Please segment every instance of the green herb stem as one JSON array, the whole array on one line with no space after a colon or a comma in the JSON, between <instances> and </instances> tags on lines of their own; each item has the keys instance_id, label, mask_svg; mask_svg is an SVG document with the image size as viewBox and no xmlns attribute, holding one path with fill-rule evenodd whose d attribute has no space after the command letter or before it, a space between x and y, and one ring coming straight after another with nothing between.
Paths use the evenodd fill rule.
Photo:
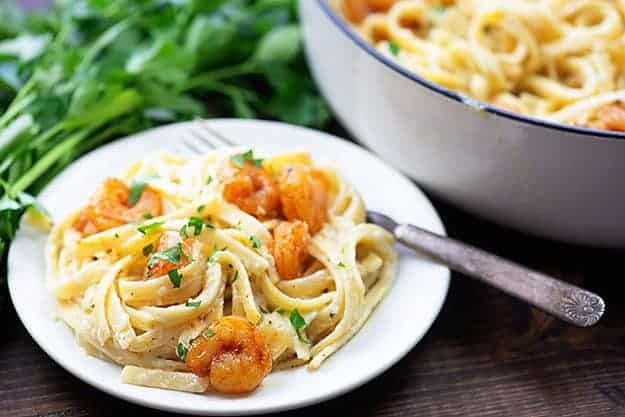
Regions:
<instances>
[{"instance_id":1,"label":"green herb stem","mask_svg":"<svg viewBox=\"0 0 625 417\"><path fill-rule=\"evenodd\" d=\"M63 131L65 128L65 122L60 122L55 125L42 134L36 137L30 141L30 146L35 146L43 144L47 142L52 138Z\"/></svg>"},{"instance_id":2,"label":"green herb stem","mask_svg":"<svg viewBox=\"0 0 625 417\"><path fill-rule=\"evenodd\" d=\"M31 104L36 97L34 93L22 98L16 96L15 100L13 101L5 112L0 118L0 129L2 129L22 111Z\"/></svg>"},{"instance_id":3,"label":"green herb stem","mask_svg":"<svg viewBox=\"0 0 625 417\"><path fill-rule=\"evenodd\" d=\"M260 73L261 72L257 64L253 61L247 61L243 63L211 71L192 78L186 82L181 91L188 91L199 87L203 87L213 89L216 82L222 80Z\"/></svg>"},{"instance_id":4,"label":"green herb stem","mask_svg":"<svg viewBox=\"0 0 625 417\"><path fill-rule=\"evenodd\" d=\"M18 179L11 188L15 193L25 190L53 165L69 151L93 132L97 128L91 128L80 131L70 136L53 148Z\"/></svg>"}]
</instances>

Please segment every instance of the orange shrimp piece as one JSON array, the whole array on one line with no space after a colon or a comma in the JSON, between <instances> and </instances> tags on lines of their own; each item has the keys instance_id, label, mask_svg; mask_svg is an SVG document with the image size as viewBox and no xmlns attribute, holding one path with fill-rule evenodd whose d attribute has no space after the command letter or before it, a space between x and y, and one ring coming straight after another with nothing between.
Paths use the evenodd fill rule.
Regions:
<instances>
[{"instance_id":1,"label":"orange shrimp piece","mask_svg":"<svg viewBox=\"0 0 625 417\"><path fill-rule=\"evenodd\" d=\"M186 366L194 373L199 376L208 378L212 388L221 393L230 394L245 394L255 390L272 368L272 361L271 352L261 332L247 320L234 316L227 316L214 323L203 334L192 341L186 357Z\"/></svg>"},{"instance_id":2,"label":"orange shrimp piece","mask_svg":"<svg viewBox=\"0 0 625 417\"><path fill-rule=\"evenodd\" d=\"M344 0L342 4L342 11L345 17L349 22L354 23L360 23L366 18L370 11L366 0Z\"/></svg>"},{"instance_id":3,"label":"orange shrimp piece","mask_svg":"<svg viewBox=\"0 0 625 417\"><path fill-rule=\"evenodd\" d=\"M621 101L616 101L616 102L604 105L597 110L596 115L601 127L604 129L616 131L625 131L625 103Z\"/></svg>"},{"instance_id":4,"label":"orange shrimp piece","mask_svg":"<svg viewBox=\"0 0 625 417\"><path fill-rule=\"evenodd\" d=\"M181 251L179 263L175 264L166 260L162 259L157 260L151 268L146 266L145 275L148 278L164 276L170 271L174 269L181 268L189 264L189 261L192 251L193 238L190 238L183 240L179 233L174 231L167 231L161 235L155 251L162 251L173 247L181 243Z\"/></svg>"},{"instance_id":5,"label":"orange shrimp piece","mask_svg":"<svg viewBox=\"0 0 625 417\"><path fill-rule=\"evenodd\" d=\"M270 175L264 169L257 167L250 163L246 163L242 168L224 180L224 188L223 195L226 201L236 205L242 210L251 215L260 219L265 219L276 218L280 204L279 191L277 185Z\"/></svg>"},{"instance_id":6,"label":"orange shrimp piece","mask_svg":"<svg viewBox=\"0 0 625 417\"><path fill-rule=\"evenodd\" d=\"M293 222L280 222L277 227L273 230L274 240L271 242L270 249L274 258L277 270L281 278L287 280L296 278L302 275L309 255L308 250L308 244L310 240L310 236L308 232L308 225L301 221L295 221Z\"/></svg>"},{"instance_id":7,"label":"orange shrimp piece","mask_svg":"<svg viewBox=\"0 0 625 417\"><path fill-rule=\"evenodd\" d=\"M145 215L158 216L162 215L162 203L160 193L147 185L136 204L131 206L127 203L130 195L130 189L125 183L117 179L108 178L91 198L88 205L83 209L73 227L86 236L104 231L134 221L143 219Z\"/></svg>"},{"instance_id":8,"label":"orange shrimp piece","mask_svg":"<svg viewBox=\"0 0 625 417\"><path fill-rule=\"evenodd\" d=\"M367 2L370 9L376 12L385 12L389 10L397 1L398 0L368 0Z\"/></svg>"},{"instance_id":9,"label":"orange shrimp piece","mask_svg":"<svg viewBox=\"0 0 625 417\"><path fill-rule=\"evenodd\" d=\"M342 11L346 18L352 23L361 23L370 13L377 12L387 12L397 0L344 0L342 4Z\"/></svg>"},{"instance_id":10,"label":"orange shrimp piece","mask_svg":"<svg viewBox=\"0 0 625 417\"><path fill-rule=\"evenodd\" d=\"M304 164L291 164L285 170L279 182L280 194L283 213L287 220L300 220L307 223L310 233L313 235L319 231L327 220L328 200L327 186L321 172L313 170Z\"/></svg>"}]
</instances>

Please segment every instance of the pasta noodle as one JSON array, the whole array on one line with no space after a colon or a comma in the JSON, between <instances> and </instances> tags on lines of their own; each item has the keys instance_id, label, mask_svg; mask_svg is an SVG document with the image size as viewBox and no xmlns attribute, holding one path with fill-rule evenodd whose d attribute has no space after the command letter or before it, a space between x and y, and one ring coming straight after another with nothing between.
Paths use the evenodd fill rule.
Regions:
<instances>
[{"instance_id":1,"label":"pasta noodle","mask_svg":"<svg viewBox=\"0 0 625 417\"><path fill-rule=\"evenodd\" d=\"M360 329L391 286L396 271L397 257L392 236L378 226L364 223L365 213L362 201L353 188L331 168L314 166L307 153L292 153L244 163L262 165L263 172L278 175L295 164L317 170L328 190L327 218L321 230L312 236L307 246L309 260L299 276L288 280L281 277L273 255L275 230L283 219L258 219L223 197L228 172L238 172L233 161L250 154L231 151L190 158L167 154L152 156L137 162L120 178L123 184L106 180L105 191L130 189L129 202L136 190L162 196L156 211L135 222L124 222L93 231L88 215L91 205L82 208L56 224L51 231L47 247L47 284L58 300L58 315L74 332L78 342L88 354L123 365L122 379L125 383L193 392L203 392L211 385L208 377L190 372L184 356L198 337L203 337L213 323L227 316L243 317L261 333L270 350L274 370L307 364L311 370L319 367ZM161 251L156 247L173 234L183 239L178 244ZM99 203L112 212L111 203L100 195ZM114 220L113 214L102 212L97 220L101 222L107 216ZM170 264L178 266L173 270L158 269Z\"/></svg>"},{"instance_id":2,"label":"pasta noodle","mask_svg":"<svg viewBox=\"0 0 625 417\"><path fill-rule=\"evenodd\" d=\"M336 0L332 4L343 12L363 37L389 58L435 83L510 111L553 121L594 128L625 131L625 105L621 98L625 93L625 2L619 0Z\"/></svg>"}]
</instances>

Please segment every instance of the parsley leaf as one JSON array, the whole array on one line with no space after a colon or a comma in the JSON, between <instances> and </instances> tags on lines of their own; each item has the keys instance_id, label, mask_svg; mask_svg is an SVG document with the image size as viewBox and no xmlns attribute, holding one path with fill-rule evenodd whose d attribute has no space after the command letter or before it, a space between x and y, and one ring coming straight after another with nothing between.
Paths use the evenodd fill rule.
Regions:
<instances>
[{"instance_id":1,"label":"parsley leaf","mask_svg":"<svg viewBox=\"0 0 625 417\"><path fill-rule=\"evenodd\" d=\"M178 343L176 350L176 353L179 358L185 362L188 350L188 348L182 343Z\"/></svg>"},{"instance_id":2,"label":"parsley leaf","mask_svg":"<svg viewBox=\"0 0 625 417\"><path fill-rule=\"evenodd\" d=\"M206 205L201 205L197 207L197 212L200 213L204 210L205 206Z\"/></svg>"},{"instance_id":3,"label":"parsley leaf","mask_svg":"<svg viewBox=\"0 0 625 417\"><path fill-rule=\"evenodd\" d=\"M249 238L252 243L253 248L257 249L261 247L262 247L262 241L261 241L255 236L253 235Z\"/></svg>"},{"instance_id":4,"label":"parsley leaf","mask_svg":"<svg viewBox=\"0 0 625 417\"><path fill-rule=\"evenodd\" d=\"M281 308L278 309L274 311L281 315L285 313L287 311Z\"/></svg>"},{"instance_id":5,"label":"parsley leaf","mask_svg":"<svg viewBox=\"0 0 625 417\"><path fill-rule=\"evenodd\" d=\"M232 279L231 283L234 284L237 280L239 276L239 272L240 271L236 270L233 278Z\"/></svg>"},{"instance_id":6,"label":"parsley leaf","mask_svg":"<svg viewBox=\"0 0 625 417\"><path fill-rule=\"evenodd\" d=\"M246 161L248 161L258 168L262 167L263 159L258 159L254 158L253 150L248 150L248 151L231 156L231 160L234 165L239 168L243 168Z\"/></svg>"},{"instance_id":7,"label":"parsley leaf","mask_svg":"<svg viewBox=\"0 0 625 417\"><path fill-rule=\"evenodd\" d=\"M261 313L266 314L268 314L268 311L261 306L259 305L258 307L261 312Z\"/></svg>"},{"instance_id":8,"label":"parsley leaf","mask_svg":"<svg viewBox=\"0 0 625 417\"><path fill-rule=\"evenodd\" d=\"M143 225L138 227L137 230L141 233L145 235L151 233L160 229L160 227L165 223L163 222L154 222L152 223Z\"/></svg>"},{"instance_id":9,"label":"parsley leaf","mask_svg":"<svg viewBox=\"0 0 625 417\"><path fill-rule=\"evenodd\" d=\"M196 217L191 217L188 221L187 225L190 227L194 229L194 234L195 236L199 236L201 232L204 222L202 218Z\"/></svg>"},{"instance_id":10,"label":"parsley leaf","mask_svg":"<svg viewBox=\"0 0 625 417\"><path fill-rule=\"evenodd\" d=\"M146 256L146 257L153 252L154 248L154 245L152 244L148 244L150 245L145 246L142 251L144 256Z\"/></svg>"},{"instance_id":11,"label":"parsley leaf","mask_svg":"<svg viewBox=\"0 0 625 417\"><path fill-rule=\"evenodd\" d=\"M342 261L338 263L338 266L342 268L345 268L346 266Z\"/></svg>"},{"instance_id":12,"label":"parsley leaf","mask_svg":"<svg viewBox=\"0 0 625 417\"><path fill-rule=\"evenodd\" d=\"M173 269L168 272L168 276L173 285L174 288L178 288L180 287L183 276L181 275L177 269Z\"/></svg>"},{"instance_id":13,"label":"parsley leaf","mask_svg":"<svg viewBox=\"0 0 625 417\"><path fill-rule=\"evenodd\" d=\"M180 235L184 238L188 238L188 225L186 224L182 226L179 232Z\"/></svg>"},{"instance_id":14,"label":"parsley leaf","mask_svg":"<svg viewBox=\"0 0 625 417\"><path fill-rule=\"evenodd\" d=\"M215 333L212 329L208 328L210 329L206 329L203 333L204 337L209 338L215 335Z\"/></svg>"},{"instance_id":15,"label":"parsley leaf","mask_svg":"<svg viewBox=\"0 0 625 417\"><path fill-rule=\"evenodd\" d=\"M213 180L212 176L209 175L207 178L206 183L207 185L211 184L212 180Z\"/></svg>"},{"instance_id":16,"label":"parsley leaf","mask_svg":"<svg viewBox=\"0 0 625 417\"><path fill-rule=\"evenodd\" d=\"M130 206L134 206L139 200L147 184L145 182L141 182L133 181L133 182L130 189L130 193L127 201Z\"/></svg>"},{"instance_id":17,"label":"parsley leaf","mask_svg":"<svg viewBox=\"0 0 625 417\"><path fill-rule=\"evenodd\" d=\"M132 182L130 188L130 193L127 201L130 206L134 206L140 199L145 189L149 182L158 176L152 175L153 176L135 178Z\"/></svg>"},{"instance_id":18,"label":"parsley leaf","mask_svg":"<svg viewBox=\"0 0 625 417\"><path fill-rule=\"evenodd\" d=\"M171 263L175 265L179 265L182 251L180 242L175 246L171 247L159 252L153 254L150 258L148 262L148 268L152 268L158 260L164 260Z\"/></svg>"},{"instance_id":19,"label":"parsley leaf","mask_svg":"<svg viewBox=\"0 0 625 417\"><path fill-rule=\"evenodd\" d=\"M300 314L297 309L293 309L290 314L289 320L294 328L299 340L305 343L310 343L305 337L302 333L302 329L307 325L304 319Z\"/></svg>"},{"instance_id":20,"label":"parsley leaf","mask_svg":"<svg viewBox=\"0 0 625 417\"><path fill-rule=\"evenodd\" d=\"M186 301L185 306L188 307L197 308L201 305L201 301L199 300L195 301L191 301L190 299Z\"/></svg>"},{"instance_id":21,"label":"parsley leaf","mask_svg":"<svg viewBox=\"0 0 625 417\"><path fill-rule=\"evenodd\" d=\"M395 42L391 40L388 44L389 45L389 49L393 56L398 56L400 49L399 45Z\"/></svg>"}]
</instances>

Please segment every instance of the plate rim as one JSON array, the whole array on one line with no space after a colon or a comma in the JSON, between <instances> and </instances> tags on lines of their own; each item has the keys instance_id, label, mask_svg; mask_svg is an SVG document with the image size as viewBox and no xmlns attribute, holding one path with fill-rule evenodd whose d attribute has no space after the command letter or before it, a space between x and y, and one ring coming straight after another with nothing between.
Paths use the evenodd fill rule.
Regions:
<instances>
[{"instance_id":1,"label":"plate rim","mask_svg":"<svg viewBox=\"0 0 625 417\"><path fill-rule=\"evenodd\" d=\"M149 408L162 411L192 415L212 415L216 416L249 415L287 411L306 407L333 399L352 391L370 382L393 367L421 342L439 316L448 296L452 272L446 267L442 267L442 292L437 304L433 306L431 319L418 335L412 343L406 344L394 358L371 372L366 372L358 378L352 380L330 393L314 395L307 398L279 405L270 405L260 406L253 409L235 410L202 410L190 409L168 404L155 404L140 396L135 396L109 386L95 376L90 376L86 373L82 373L68 361L50 348L39 334L31 328L31 323L23 319L25 310L14 302L15 292L11 271L11 262L14 245L11 245L7 259L7 280L10 300L20 321L36 344L44 351L49 358L80 381L116 398ZM446 236L446 229L439 214L425 193L413 182L384 160L367 148L359 146L338 136L322 131L275 121L251 119L216 118L214 119L202 119L201 123L207 123L217 130L222 126L233 124L262 124L281 128L302 130L310 134L324 136L326 140L337 143L374 158L407 183L420 198L431 213L436 232ZM199 122L195 121L175 123L144 130L128 136L124 136L91 151L72 162L70 166L78 163L83 159L100 150L117 146L122 142L135 140L141 136L157 134L161 131L179 129ZM54 182L58 175L43 189L42 193ZM18 230L16 238L22 233Z\"/></svg>"}]
</instances>

